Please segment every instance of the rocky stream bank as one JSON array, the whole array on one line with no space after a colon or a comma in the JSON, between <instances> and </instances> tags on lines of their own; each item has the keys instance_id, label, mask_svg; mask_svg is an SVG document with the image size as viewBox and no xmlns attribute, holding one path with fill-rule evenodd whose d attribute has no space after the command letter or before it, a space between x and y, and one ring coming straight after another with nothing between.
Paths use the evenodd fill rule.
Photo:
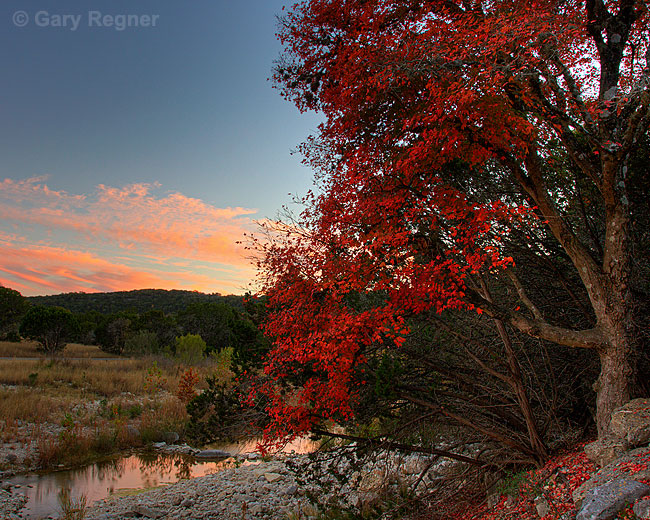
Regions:
<instances>
[{"instance_id":1,"label":"rocky stream bank","mask_svg":"<svg viewBox=\"0 0 650 520\"><path fill-rule=\"evenodd\" d=\"M306 520L318 515L308 498L316 496L320 505L341 505L359 510L406 490L428 493L438 480L445 477L454 465L449 460L420 455L387 454L370 462L334 457L318 461L318 479L311 473L313 466L305 455L291 454L268 460L251 455L224 459L224 469L216 473L127 496L112 496L91 506L84 517L90 520L114 520L126 518L244 520ZM523 520L610 520L618 518L650 519L650 429L650 399L638 399L614 413L613 438L599 441L557 460L549 461L550 470L537 483L537 495L524 499L513 496L496 498L487 509L452 517L456 520L494 520L504 518ZM20 490L0 486L0 519L13 520L22 518L20 509L24 503ZM191 450L188 446L158 444L160 450ZM204 452L194 454L200 458L226 454Z\"/></svg>"}]
</instances>

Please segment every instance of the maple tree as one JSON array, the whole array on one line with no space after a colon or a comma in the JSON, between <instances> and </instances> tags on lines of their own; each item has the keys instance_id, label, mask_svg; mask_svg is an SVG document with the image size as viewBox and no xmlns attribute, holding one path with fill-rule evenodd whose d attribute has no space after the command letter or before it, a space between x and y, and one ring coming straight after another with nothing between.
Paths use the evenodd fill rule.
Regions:
<instances>
[{"instance_id":1,"label":"maple tree","mask_svg":"<svg viewBox=\"0 0 650 520\"><path fill-rule=\"evenodd\" d=\"M297 221L275 225L276 240L265 244L260 266L271 311L265 329L275 341L258 388L269 399L270 435L293 435L329 420L344 421L351 417L362 386L369 377L364 364L370 348L397 349L407 341L409 317L461 310L475 312L492 321L507 346L509 330L567 347L594 350L600 359L596 416L599 435L606 435L612 410L628 401L634 392L637 353L647 347L634 319L638 303L632 290L632 185L647 185L637 166L650 121L650 56L647 1L631 0L608 1L314 0L297 3L281 22L280 37L286 49L274 76L285 96L303 110L319 110L325 117L318 134L302 147L308 163L318 171L321 191L304 198L306 208ZM512 251L554 264L560 278L573 277L581 287L563 286L580 318L563 320L563 311L543 304L543 290L530 284L518 269L519 259ZM497 299L492 297L491 279L509 289ZM375 295L372 304L356 305L358 295ZM527 407L523 388L517 390L522 411Z\"/></svg>"}]
</instances>

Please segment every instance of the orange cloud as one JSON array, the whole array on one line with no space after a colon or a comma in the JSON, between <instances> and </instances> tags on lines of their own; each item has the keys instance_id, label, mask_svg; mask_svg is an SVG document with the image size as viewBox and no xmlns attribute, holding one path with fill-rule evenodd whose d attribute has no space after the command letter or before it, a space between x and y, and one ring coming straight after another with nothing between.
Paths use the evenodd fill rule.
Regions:
<instances>
[{"instance_id":1,"label":"orange cloud","mask_svg":"<svg viewBox=\"0 0 650 520\"><path fill-rule=\"evenodd\" d=\"M255 275L239 242L245 233L256 228L252 216L257 210L239 207L219 208L179 193L160 193L160 184L135 184L119 188L98 185L94 193L81 195L49 189L43 176L22 180L6 179L0 183L0 228L0 283L33 294L73 291L107 291L149 287L180 288L224 292L240 292Z\"/></svg>"},{"instance_id":2,"label":"orange cloud","mask_svg":"<svg viewBox=\"0 0 650 520\"><path fill-rule=\"evenodd\" d=\"M158 267L153 267L145 271L125 264L102 258L87 252L42 245L38 246L15 247L0 239L4 257L0 262L0 283L7 286L17 288L26 294L69 292L77 291L94 292L125 290L136 288L157 288L199 290L210 292L221 292L230 293L240 291L243 284L241 280L233 279L219 279L208 271L204 273L198 272L201 268L167 271Z\"/></svg>"}]
</instances>

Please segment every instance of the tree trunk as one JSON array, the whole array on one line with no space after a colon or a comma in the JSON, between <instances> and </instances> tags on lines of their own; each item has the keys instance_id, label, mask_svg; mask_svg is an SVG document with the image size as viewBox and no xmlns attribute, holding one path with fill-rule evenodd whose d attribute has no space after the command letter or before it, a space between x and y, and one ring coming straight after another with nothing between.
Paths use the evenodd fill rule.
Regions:
<instances>
[{"instance_id":1,"label":"tree trunk","mask_svg":"<svg viewBox=\"0 0 650 520\"><path fill-rule=\"evenodd\" d=\"M604 161L604 177L609 188L605 193L606 224L604 254L602 266L603 276L602 288L598 291L599 297L592 300L598 323L607 342L597 349L600 357L601 371L599 378L594 386L597 392L597 410L596 415L599 439L608 433L612 412L632 398L636 376L636 357L638 349L638 338L635 332L633 316L634 310L633 297L629 288L631 269L630 230L630 214L621 165L608 155Z\"/></svg>"},{"instance_id":2,"label":"tree trunk","mask_svg":"<svg viewBox=\"0 0 650 520\"><path fill-rule=\"evenodd\" d=\"M598 350L601 367L600 375L594 386L597 393L597 400L596 419L598 430L598 437L601 438L608 434L612 411L629 401L633 397L636 374L636 365L637 343L634 333L630 305L622 302L618 309L611 309L607 317L608 325L605 332L609 340L606 346Z\"/></svg>"}]
</instances>

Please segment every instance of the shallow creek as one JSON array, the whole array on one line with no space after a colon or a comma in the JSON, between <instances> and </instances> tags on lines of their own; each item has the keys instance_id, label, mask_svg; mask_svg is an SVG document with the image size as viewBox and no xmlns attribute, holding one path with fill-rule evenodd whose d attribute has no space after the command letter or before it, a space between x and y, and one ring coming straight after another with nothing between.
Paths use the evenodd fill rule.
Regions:
<instances>
[{"instance_id":1,"label":"shallow creek","mask_svg":"<svg viewBox=\"0 0 650 520\"><path fill-rule=\"evenodd\" d=\"M96 462L82 467L39 474L19 475L6 480L14 486L21 486L13 491L27 495L28 501L21 513L26 519L41 519L60 514L59 496L63 489L68 489L73 500L78 501L80 497L85 496L87 505L115 494L133 494L143 490L174 483L182 479L195 478L219 471L230 466L221 461L206 461L198 460L191 456L158 452L144 452L120 456ZM243 443L213 446L235 455L241 455L255 451L256 440ZM313 444L304 438L284 448L288 452L304 453L313 450Z\"/></svg>"}]
</instances>

